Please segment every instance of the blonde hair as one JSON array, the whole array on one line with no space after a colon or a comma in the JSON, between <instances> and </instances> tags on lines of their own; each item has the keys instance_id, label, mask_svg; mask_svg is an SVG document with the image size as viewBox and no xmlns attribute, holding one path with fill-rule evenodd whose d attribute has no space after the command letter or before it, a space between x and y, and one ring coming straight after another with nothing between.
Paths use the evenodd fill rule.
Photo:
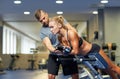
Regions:
<instances>
[{"instance_id":1,"label":"blonde hair","mask_svg":"<svg viewBox=\"0 0 120 79\"><path fill-rule=\"evenodd\" d=\"M57 23L61 24L62 28L67 29L68 29L64 23L64 18L61 16L56 16L52 18L50 18L50 21L55 21L55 23L56 23L59 24Z\"/></svg>"}]
</instances>

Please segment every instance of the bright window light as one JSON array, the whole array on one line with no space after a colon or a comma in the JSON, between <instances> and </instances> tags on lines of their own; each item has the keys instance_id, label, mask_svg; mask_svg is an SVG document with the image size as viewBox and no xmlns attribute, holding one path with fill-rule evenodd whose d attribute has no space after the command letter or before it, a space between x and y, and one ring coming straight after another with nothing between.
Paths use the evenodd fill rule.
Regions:
<instances>
[{"instance_id":1,"label":"bright window light","mask_svg":"<svg viewBox=\"0 0 120 79\"><path fill-rule=\"evenodd\" d=\"M101 0L101 3L108 3L108 0Z\"/></svg>"},{"instance_id":2,"label":"bright window light","mask_svg":"<svg viewBox=\"0 0 120 79\"><path fill-rule=\"evenodd\" d=\"M64 2L61 0L57 0L56 3L58 4L62 4Z\"/></svg>"},{"instance_id":3,"label":"bright window light","mask_svg":"<svg viewBox=\"0 0 120 79\"><path fill-rule=\"evenodd\" d=\"M59 14L63 14L63 12L61 11L59 11L55 13Z\"/></svg>"},{"instance_id":4,"label":"bright window light","mask_svg":"<svg viewBox=\"0 0 120 79\"><path fill-rule=\"evenodd\" d=\"M24 13L25 15L29 15L31 13L29 11L25 11Z\"/></svg>"},{"instance_id":5,"label":"bright window light","mask_svg":"<svg viewBox=\"0 0 120 79\"><path fill-rule=\"evenodd\" d=\"M21 1L20 0L16 0L15 2L14 0L14 4L21 4Z\"/></svg>"},{"instance_id":6,"label":"bright window light","mask_svg":"<svg viewBox=\"0 0 120 79\"><path fill-rule=\"evenodd\" d=\"M98 11L93 11L93 14L98 14Z\"/></svg>"}]
</instances>

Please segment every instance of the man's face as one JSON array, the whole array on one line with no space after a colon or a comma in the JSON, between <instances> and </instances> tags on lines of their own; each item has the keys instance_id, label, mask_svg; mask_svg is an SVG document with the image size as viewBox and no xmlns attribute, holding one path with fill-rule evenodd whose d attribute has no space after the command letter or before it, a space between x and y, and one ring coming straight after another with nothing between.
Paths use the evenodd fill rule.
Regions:
<instances>
[{"instance_id":1,"label":"man's face","mask_svg":"<svg viewBox=\"0 0 120 79\"><path fill-rule=\"evenodd\" d=\"M48 25L49 21L48 14L42 11L41 10L41 15L39 19L39 23L40 22L44 25Z\"/></svg>"}]
</instances>

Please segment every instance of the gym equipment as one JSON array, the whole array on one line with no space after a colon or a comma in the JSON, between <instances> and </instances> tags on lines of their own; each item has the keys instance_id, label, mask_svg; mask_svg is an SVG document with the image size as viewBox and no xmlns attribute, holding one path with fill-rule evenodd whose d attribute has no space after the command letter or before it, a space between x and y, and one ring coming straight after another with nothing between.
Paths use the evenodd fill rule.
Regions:
<instances>
[{"instance_id":1,"label":"gym equipment","mask_svg":"<svg viewBox=\"0 0 120 79\"><path fill-rule=\"evenodd\" d=\"M106 44L102 44L102 49L108 49L108 45Z\"/></svg>"},{"instance_id":2,"label":"gym equipment","mask_svg":"<svg viewBox=\"0 0 120 79\"><path fill-rule=\"evenodd\" d=\"M103 50L107 50L107 53L109 57L112 61L115 61L115 51L117 48L117 47L116 43L106 43L108 44L103 44L102 47Z\"/></svg>"},{"instance_id":3,"label":"gym equipment","mask_svg":"<svg viewBox=\"0 0 120 79\"><path fill-rule=\"evenodd\" d=\"M28 62L30 62L30 68L27 69L29 70L34 70L34 64L35 60L33 59L29 59Z\"/></svg>"},{"instance_id":4,"label":"gym equipment","mask_svg":"<svg viewBox=\"0 0 120 79\"><path fill-rule=\"evenodd\" d=\"M106 79L94 68L105 69L108 65L105 61L99 54L99 53L94 52L96 53L91 53L87 55L87 57L82 56L78 55L76 55L76 58L72 59L74 58L65 59L67 58L61 58L59 59L58 57L57 61L68 60L73 60L79 62L77 63L81 63L86 66L89 70L88 77L87 75L88 78L86 79ZM107 79L110 79L109 75ZM84 69L83 67L84 71L86 71L85 68ZM80 79L82 79L81 77Z\"/></svg>"},{"instance_id":5,"label":"gym equipment","mask_svg":"<svg viewBox=\"0 0 120 79\"><path fill-rule=\"evenodd\" d=\"M117 46L116 43L106 43L108 44L103 44L102 47L102 49L105 49L116 50Z\"/></svg>"},{"instance_id":6,"label":"gym equipment","mask_svg":"<svg viewBox=\"0 0 120 79\"><path fill-rule=\"evenodd\" d=\"M30 59L28 59L28 62L30 63L30 67L26 70L34 70L35 68L35 61L36 61L35 57L35 53L37 53L37 49L35 48L30 48L30 52L32 53L32 57L31 55Z\"/></svg>"},{"instance_id":7,"label":"gym equipment","mask_svg":"<svg viewBox=\"0 0 120 79\"><path fill-rule=\"evenodd\" d=\"M56 47L56 50L58 50L62 52L64 56L65 55L69 55L70 51L71 53L71 48L59 45Z\"/></svg>"},{"instance_id":8,"label":"gym equipment","mask_svg":"<svg viewBox=\"0 0 120 79\"><path fill-rule=\"evenodd\" d=\"M14 70L16 63L15 65L15 61L20 57L17 55L11 55L11 59L12 58L8 69L10 70Z\"/></svg>"},{"instance_id":9,"label":"gym equipment","mask_svg":"<svg viewBox=\"0 0 120 79\"><path fill-rule=\"evenodd\" d=\"M80 62L86 66L86 67L90 69L90 71L89 71L93 78L91 78L91 77L90 75L88 79L100 79L104 79L102 75L96 70L99 69L105 69L109 66L108 65L101 55L97 52L92 52L94 53L90 53L86 56L76 55L76 58L59 58L59 56L57 60L57 61L68 60L73 60L79 62ZM59 50L62 52L63 52L63 50L66 50L62 47L64 46L60 46L56 49ZM67 52L69 51L64 51L66 52ZM69 54L68 52L67 54ZM60 55L59 53L58 57L59 55Z\"/></svg>"},{"instance_id":10,"label":"gym equipment","mask_svg":"<svg viewBox=\"0 0 120 79\"><path fill-rule=\"evenodd\" d=\"M5 70L4 72L5 68L2 62L2 58L0 56L0 74L5 74Z\"/></svg>"},{"instance_id":11,"label":"gym equipment","mask_svg":"<svg viewBox=\"0 0 120 79\"><path fill-rule=\"evenodd\" d=\"M47 60L43 58L39 61L38 67L39 65L39 69L41 69L42 70L47 68Z\"/></svg>"},{"instance_id":12,"label":"gym equipment","mask_svg":"<svg viewBox=\"0 0 120 79\"><path fill-rule=\"evenodd\" d=\"M100 53L90 53L87 58L89 58L89 60L85 60L85 57L82 57L82 59L79 55L78 57L79 61L80 61L90 69L92 76L93 74L94 79L104 79L100 73L94 68L97 67L95 68L105 69L107 66L107 64L104 60L99 54ZM101 61L102 61L102 62L101 63Z\"/></svg>"},{"instance_id":13,"label":"gym equipment","mask_svg":"<svg viewBox=\"0 0 120 79\"><path fill-rule=\"evenodd\" d=\"M98 39L98 35L99 37L98 32L99 31L95 31L94 34L94 40Z\"/></svg>"},{"instance_id":14,"label":"gym equipment","mask_svg":"<svg viewBox=\"0 0 120 79\"><path fill-rule=\"evenodd\" d=\"M114 61L115 61L115 52L111 52L111 60Z\"/></svg>"}]
</instances>

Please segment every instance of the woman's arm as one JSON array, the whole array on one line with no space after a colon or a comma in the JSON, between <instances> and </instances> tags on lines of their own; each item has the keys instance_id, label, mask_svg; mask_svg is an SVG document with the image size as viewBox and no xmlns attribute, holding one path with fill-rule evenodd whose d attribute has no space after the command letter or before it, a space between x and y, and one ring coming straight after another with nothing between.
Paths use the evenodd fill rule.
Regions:
<instances>
[{"instance_id":1,"label":"woman's arm","mask_svg":"<svg viewBox=\"0 0 120 79\"><path fill-rule=\"evenodd\" d=\"M68 33L68 40L70 41L72 48L71 54L78 54L79 52L79 37L77 33L75 31L69 30Z\"/></svg>"}]
</instances>

